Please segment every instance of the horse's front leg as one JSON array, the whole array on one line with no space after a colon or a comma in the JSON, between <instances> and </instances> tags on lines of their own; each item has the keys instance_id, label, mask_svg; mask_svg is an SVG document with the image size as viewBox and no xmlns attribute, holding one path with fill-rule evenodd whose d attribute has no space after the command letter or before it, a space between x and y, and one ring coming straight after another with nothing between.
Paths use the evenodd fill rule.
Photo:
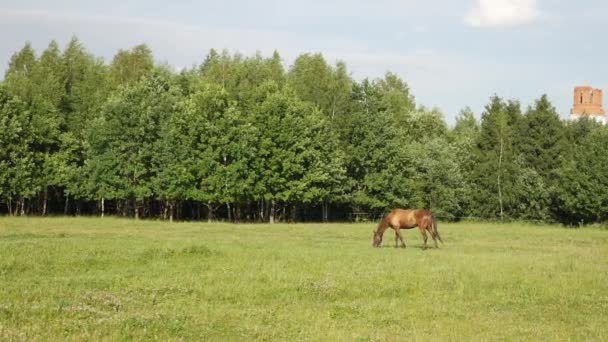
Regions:
<instances>
[{"instance_id":1,"label":"horse's front leg","mask_svg":"<svg viewBox=\"0 0 608 342\"><path fill-rule=\"evenodd\" d=\"M397 229L395 229L395 248L399 247L398 246L399 234L399 230Z\"/></svg>"},{"instance_id":2,"label":"horse's front leg","mask_svg":"<svg viewBox=\"0 0 608 342\"><path fill-rule=\"evenodd\" d=\"M397 238L402 242L403 248L406 248L406 245L400 233L400 229L396 229L396 242L397 240ZM396 246L397 248L397 243L396 244L395 248Z\"/></svg>"}]
</instances>

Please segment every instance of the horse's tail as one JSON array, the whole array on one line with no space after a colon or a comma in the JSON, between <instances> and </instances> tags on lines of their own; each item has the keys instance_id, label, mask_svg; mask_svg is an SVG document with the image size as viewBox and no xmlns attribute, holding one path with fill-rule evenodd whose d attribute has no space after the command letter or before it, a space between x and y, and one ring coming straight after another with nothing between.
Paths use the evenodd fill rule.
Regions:
<instances>
[{"instance_id":1,"label":"horse's tail","mask_svg":"<svg viewBox=\"0 0 608 342\"><path fill-rule=\"evenodd\" d=\"M440 236L438 229L437 222L435 219L434 215L431 216L433 232L442 244L443 244L443 242Z\"/></svg>"}]
</instances>

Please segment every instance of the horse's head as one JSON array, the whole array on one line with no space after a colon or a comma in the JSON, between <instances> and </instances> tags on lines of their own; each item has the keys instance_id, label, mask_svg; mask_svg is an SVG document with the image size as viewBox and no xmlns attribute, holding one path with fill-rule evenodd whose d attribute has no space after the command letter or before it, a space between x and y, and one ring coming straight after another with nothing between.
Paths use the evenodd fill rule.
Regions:
<instances>
[{"instance_id":1,"label":"horse's head","mask_svg":"<svg viewBox=\"0 0 608 342\"><path fill-rule=\"evenodd\" d=\"M382 233L376 232L378 231L373 231L373 235L372 246L375 247L379 247L382 242Z\"/></svg>"}]
</instances>

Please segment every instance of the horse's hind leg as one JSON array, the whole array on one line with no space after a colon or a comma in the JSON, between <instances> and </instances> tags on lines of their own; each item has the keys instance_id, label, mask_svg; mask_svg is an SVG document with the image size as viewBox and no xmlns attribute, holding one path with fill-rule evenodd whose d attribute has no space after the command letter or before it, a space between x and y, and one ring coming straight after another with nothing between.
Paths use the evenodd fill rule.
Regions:
<instances>
[{"instance_id":1,"label":"horse's hind leg","mask_svg":"<svg viewBox=\"0 0 608 342\"><path fill-rule=\"evenodd\" d=\"M425 226L424 225L420 225L422 226L419 226L419 230L422 236L424 243L423 249L427 249L427 242L428 238Z\"/></svg>"},{"instance_id":2,"label":"horse's hind leg","mask_svg":"<svg viewBox=\"0 0 608 342\"><path fill-rule=\"evenodd\" d=\"M432 226L428 229L434 242L435 248L440 248L438 247L437 238L438 238L437 233L433 230Z\"/></svg>"},{"instance_id":3,"label":"horse's hind leg","mask_svg":"<svg viewBox=\"0 0 608 342\"><path fill-rule=\"evenodd\" d=\"M398 246L399 234L398 230L395 230L395 248L399 247Z\"/></svg>"}]
</instances>

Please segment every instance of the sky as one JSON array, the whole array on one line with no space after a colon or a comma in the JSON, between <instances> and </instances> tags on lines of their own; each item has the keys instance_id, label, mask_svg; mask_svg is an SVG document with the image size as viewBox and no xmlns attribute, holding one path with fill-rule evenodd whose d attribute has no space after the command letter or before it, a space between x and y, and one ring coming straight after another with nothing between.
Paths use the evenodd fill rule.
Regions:
<instances>
[{"instance_id":1,"label":"sky","mask_svg":"<svg viewBox=\"0 0 608 342\"><path fill-rule=\"evenodd\" d=\"M10 56L29 42L39 53L54 39L63 47L75 34L90 52L109 62L117 51L145 43L151 48L158 62L169 64L178 69L199 64L211 48L250 55L258 51L267 56L278 50L287 68L300 53L321 52L329 62L344 61L354 80L382 77L387 71L392 71L407 82L418 104L441 110L447 122L452 124L460 110L468 106L479 116L492 95L519 100L524 109L543 94L547 94L562 118L566 118L572 105L573 87L579 85L588 85L608 91L608 46L605 42L608 25L608 2L601 0L572 1L552 0L304 0L222 0L208 1L110 0L93 2L77 0L36 1L32 0L0 0L0 74L4 75Z\"/></svg>"}]
</instances>

